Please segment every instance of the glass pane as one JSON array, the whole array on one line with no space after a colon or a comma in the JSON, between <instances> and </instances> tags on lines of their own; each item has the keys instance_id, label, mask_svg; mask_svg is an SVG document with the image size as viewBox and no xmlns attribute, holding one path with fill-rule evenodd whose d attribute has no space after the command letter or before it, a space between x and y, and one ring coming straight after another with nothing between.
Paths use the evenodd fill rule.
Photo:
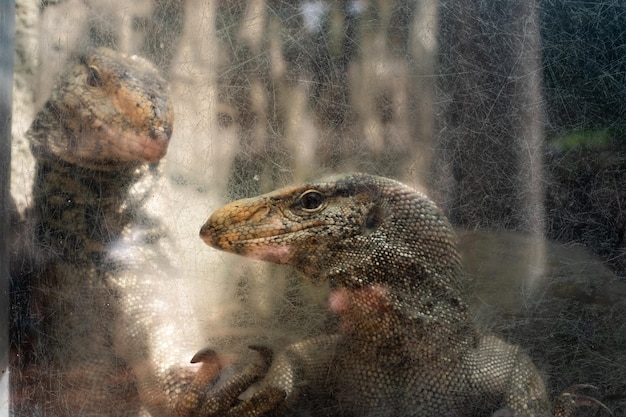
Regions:
<instances>
[{"instance_id":1,"label":"glass pane","mask_svg":"<svg viewBox=\"0 0 626 417\"><path fill-rule=\"evenodd\" d=\"M511 359L526 374L542 376L550 402L564 392L595 397L618 415L626 415L626 243L626 170L624 154L624 5L618 2L530 1L288 1L68 0L37 2L17 1L11 159L12 233L2 238L11 246L11 402L15 415L171 415L190 405L193 376L214 396L212 372L225 380L261 367L263 355L249 345L270 347L274 365L259 386L267 388L281 376L282 359L296 368L301 401L290 391L286 401L299 412L406 415L425 409L426 414L489 415L502 408L531 403L526 387L542 392L542 382L512 382L513 390L493 388L510 369L504 358L516 345L529 354ZM454 248L435 260L439 232L424 231L419 217L406 219L408 229L400 229L405 212L369 199L373 185L338 191L336 183L298 212L299 194L256 209L248 218L239 212L250 200L234 208L228 221L274 221L272 233L300 231L318 213L365 213L362 226L353 232L394 259L388 266L375 250L357 250L326 241L353 229L336 225L357 221L360 215L340 217L322 234L287 245L285 236L262 246L243 240L219 252L198 236L209 215L229 202L348 171L393 178L430 196L455 229L464 272L456 272ZM498 370L481 374L473 365L478 356ZM189 363L196 353L203 350L202 363ZM448 354L458 368L443 366ZM245 226L253 239L259 229Z\"/></svg>"}]
</instances>

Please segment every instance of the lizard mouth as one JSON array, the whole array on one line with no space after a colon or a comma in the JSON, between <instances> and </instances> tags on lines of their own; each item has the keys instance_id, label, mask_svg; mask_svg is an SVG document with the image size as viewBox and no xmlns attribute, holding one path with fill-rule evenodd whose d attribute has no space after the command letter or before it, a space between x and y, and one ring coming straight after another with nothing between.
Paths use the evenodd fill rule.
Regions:
<instances>
[{"instance_id":1,"label":"lizard mouth","mask_svg":"<svg viewBox=\"0 0 626 417\"><path fill-rule=\"evenodd\" d=\"M258 226L254 237L251 236L252 226L250 225L230 229L220 226L214 218L215 212L201 228L199 234L202 239L207 245L217 249L239 253L243 253L245 250L237 250L237 248L253 248L266 245L273 246L289 246L289 236L294 235L305 230L310 231L321 230L327 225L322 222L310 224L297 224L293 227L288 229L271 227L265 228ZM261 226L271 225L269 222ZM306 245L313 248L314 244Z\"/></svg>"},{"instance_id":2,"label":"lizard mouth","mask_svg":"<svg viewBox=\"0 0 626 417\"><path fill-rule=\"evenodd\" d=\"M101 152L98 159L109 160L117 160L121 162L154 162L160 160L166 155L171 134L171 129L160 127L153 128L147 133L142 132L124 131L116 131L108 126L102 125L99 130L98 134L103 136L99 137L102 148Z\"/></svg>"},{"instance_id":3,"label":"lizard mouth","mask_svg":"<svg viewBox=\"0 0 626 417\"><path fill-rule=\"evenodd\" d=\"M167 152L171 132L164 130L155 130L148 134L139 133L131 131L115 131L109 127L102 125L97 129L83 138L75 138L68 143L66 148L57 156L69 163L87 168L108 170L115 169L121 165L131 165L156 162L163 158Z\"/></svg>"},{"instance_id":4,"label":"lizard mouth","mask_svg":"<svg viewBox=\"0 0 626 417\"><path fill-rule=\"evenodd\" d=\"M209 246L221 250L250 257L255 259L279 263L287 263L291 256L291 252L289 245L271 242L271 238L257 238L241 239L239 233L220 233L216 231L212 224L208 222L200 229L200 238ZM280 236L284 234L275 235L276 239L280 239Z\"/></svg>"},{"instance_id":5,"label":"lizard mouth","mask_svg":"<svg viewBox=\"0 0 626 417\"><path fill-rule=\"evenodd\" d=\"M288 264L292 257L292 252L289 246L260 245L256 246L248 247L244 246L244 250L241 254L254 259L280 264Z\"/></svg>"},{"instance_id":6,"label":"lizard mouth","mask_svg":"<svg viewBox=\"0 0 626 417\"><path fill-rule=\"evenodd\" d=\"M133 138L129 138L128 143L129 155L132 157L138 157L142 158L144 162L154 162L160 160L166 155L169 143L170 133L163 131L154 131L147 135L136 136Z\"/></svg>"}]
</instances>

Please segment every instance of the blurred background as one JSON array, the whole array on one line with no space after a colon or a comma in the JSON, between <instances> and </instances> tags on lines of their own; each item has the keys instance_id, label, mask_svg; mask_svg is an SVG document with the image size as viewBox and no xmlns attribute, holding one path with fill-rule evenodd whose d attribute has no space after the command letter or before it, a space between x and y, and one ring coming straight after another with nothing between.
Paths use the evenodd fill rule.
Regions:
<instances>
[{"instance_id":1,"label":"blurred background","mask_svg":"<svg viewBox=\"0 0 626 417\"><path fill-rule=\"evenodd\" d=\"M24 134L70 55L89 47L102 45L152 59L169 81L176 114L173 138L162 170L168 184L149 202L153 212L168 226L178 245L182 280L174 288L194 305L208 344L242 344L261 337L278 346L322 331L334 321L325 311L325 288L303 284L291 271L215 252L198 239L199 228L214 209L232 199L256 195L284 185L344 171L360 171L392 177L424 190L441 206L459 232L461 249L467 269L468 295L480 325L526 348L547 376L552 394L578 382L597 385L601 399L619 415L626 415L626 123L626 3L619 0L587 2L568 0L480 0L350 1L62 0L50 1L18 0L16 4L11 172L11 192L21 213L29 204L34 164Z\"/></svg>"}]
</instances>

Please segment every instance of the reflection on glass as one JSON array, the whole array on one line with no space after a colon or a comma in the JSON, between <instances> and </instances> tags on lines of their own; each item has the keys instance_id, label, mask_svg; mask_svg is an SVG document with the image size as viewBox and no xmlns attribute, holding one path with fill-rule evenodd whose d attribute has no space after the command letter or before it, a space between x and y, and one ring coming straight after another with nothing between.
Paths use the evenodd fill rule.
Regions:
<instances>
[{"instance_id":1,"label":"reflection on glass","mask_svg":"<svg viewBox=\"0 0 626 417\"><path fill-rule=\"evenodd\" d=\"M34 5L18 0L12 129L11 194L15 204L11 243L12 406L37 415L49 398L73 397L53 411L63 416L85 405L109 415L137 415L141 407L158 415L180 407L195 408L174 391L164 394L169 383L187 392L212 388L210 375L221 367L246 376L265 371L264 353L247 349L248 344L267 346L276 354L341 331L341 320L328 307L330 286L310 284L292 269L224 254L206 246L197 234L211 213L229 201L269 192L279 187L342 172L358 171L392 178L425 191L457 228L464 271L463 294L477 327L525 350L544 377L550 399L579 383L598 387L578 394L596 397L620 416L626 410L626 329L622 323L626 293L623 114L624 6L616 2L535 1L531 2L370 1L206 2L194 0L127 3L65 0ZM119 111L159 124L167 109L122 99L133 95L126 78L115 85L100 64L82 59L83 87L107 91L73 112L46 105L59 78L73 75L66 63L96 46L149 59L165 79L155 92L141 92L150 101L169 93L174 120L168 152L161 163L158 134L137 140L138 127L124 123L125 142L151 153L141 171L133 164L103 169L102 160L119 162L129 155L120 143L81 148L68 131L106 131L91 117L80 123L78 114L92 103L111 103ZM40 110L55 113L66 126L54 128L66 142L45 155L58 171L41 184L41 145L42 141L26 133ZM74 342L103 348L73 368ZM84 225L63 213L83 199ZM65 276L81 283L76 289L58 289ZM93 384L96 395L72 395L73 390ZM206 348L202 364L188 364L195 353ZM113 396L116 406L102 407L98 401ZM67 159L68 150L81 151L79 158ZM60 299L69 306L67 311L54 307ZM309 408L320 407L314 392ZM138 63L128 73L142 70Z\"/></svg>"}]
</instances>

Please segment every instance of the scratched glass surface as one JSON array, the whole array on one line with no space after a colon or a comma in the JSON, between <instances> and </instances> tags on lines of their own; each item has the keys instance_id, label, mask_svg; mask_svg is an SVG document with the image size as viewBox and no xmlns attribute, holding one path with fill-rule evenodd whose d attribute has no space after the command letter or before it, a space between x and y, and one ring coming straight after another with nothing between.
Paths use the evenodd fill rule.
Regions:
<instances>
[{"instance_id":1,"label":"scratched glass surface","mask_svg":"<svg viewBox=\"0 0 626 417\"><path fill-rule=\"evenodd\" d=\"M181 356L160 358L164 365L187 363L198 350L209 347L222 355L224 363L245 363L258 359L246 346L265 345L277 352L295 342L335 331L338 319L328 308L329 286L309 283L294 270L221 252L206 246L197 234L209 215L227 202L336 173L356 171L394 178L426 192L442 209L458 232L459 246L466 273L466 298L477 326L525 349L544 376L551 399L576 384L594 385L584 393L599 399L618 416L626 416L626 121L626 5L620 0L585 2L567 0L499 1L398 0L394 1L287 1L65 0L41 2L17 0L10 191L15 204L10 237L12 264L10 323L12 345L2 369L11 365L11 408L39 415L45 409L29 403L58 395L49 370L20 367L31 357L46 356L24 332L37 332L38 304L47 301L19 271L25 261L38 262L33 246L24 242L32 206L35 163L25 134L70 57L91 47L103 46L151 60L168 81L175 119L168 152L150 178L158 184L144 195L143 209L161 225L167 258L144 260L148 238L105 249L118 259L148 265L132 277L150 288L151 308L159 329L144 326L162 351ZM145 412L134 393L113 393L130 416ZM139 370L127 371L129 390L137 390ZM99 300L75 300L80 315ZM92 395L74 397L73 408L93 401ZM108 340L105 349L119 349L119 340ZM604 413L593 406L580 411L592 415ZM45 374L50 387L35 386ZM126 323L110 323L111 339L116 328Z\"/></svg>"}]
</instances>

